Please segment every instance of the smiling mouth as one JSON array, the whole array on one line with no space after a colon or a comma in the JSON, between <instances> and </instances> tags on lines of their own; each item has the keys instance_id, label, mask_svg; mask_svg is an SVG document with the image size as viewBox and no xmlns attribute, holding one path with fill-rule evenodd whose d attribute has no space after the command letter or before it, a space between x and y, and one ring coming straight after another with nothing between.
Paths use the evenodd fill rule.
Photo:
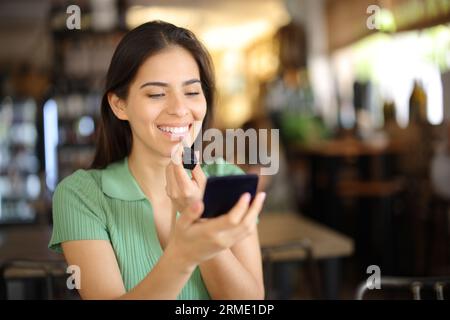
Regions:
<instances>
[{"instance_id":1,"label":"smiling mouth","mask_svg":"<svg viewBox=\"0 0 450 320\"><path fill-rule=\"evenodd\" d=\"M158 129L163 132L168 133L172 135L184 135L189 132L189 130L191 126L191 124L187 124L189 125L179 126L157 126Z\"/></svg>"}]
</instances>

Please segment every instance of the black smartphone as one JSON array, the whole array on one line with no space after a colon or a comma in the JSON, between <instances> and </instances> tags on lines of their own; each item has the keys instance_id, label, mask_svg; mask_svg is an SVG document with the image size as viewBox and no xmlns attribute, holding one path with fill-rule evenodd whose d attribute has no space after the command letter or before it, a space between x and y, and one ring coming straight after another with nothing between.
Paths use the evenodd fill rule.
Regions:
<instances>
[{"instance_id":1,"label":"black smartphone","mask_svg":"<svg viewBox=\"0 0 450 320\"><path fill-rule=\"evenodd\" d=\"M255 198L258 182L258 176L255 174L246 174L242 175L234 175L226 176L208 177L203 198L204 204L204 211L201 218L212 218L227 213L237 202L242 195L247 192L251 194L251 202Z\"/></svg>"}]
</instances>

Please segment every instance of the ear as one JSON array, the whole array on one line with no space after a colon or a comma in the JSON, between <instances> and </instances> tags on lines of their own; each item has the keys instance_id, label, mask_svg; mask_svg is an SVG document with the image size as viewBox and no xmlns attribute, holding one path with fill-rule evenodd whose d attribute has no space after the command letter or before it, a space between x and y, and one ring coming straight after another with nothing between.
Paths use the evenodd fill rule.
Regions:
<instances>
[{"instance_id":1,"label":"ear","mask_svg":"<svg viewBox=\"0 0 450 320\"><path fill-rule=\"evenodd\" d=\"M109 92L107 95L109 104L113 112L118 119L123 120L128 120L128 116L126 112L126 108L125 101L112 92Z\"/></svg>"}]
</instances>

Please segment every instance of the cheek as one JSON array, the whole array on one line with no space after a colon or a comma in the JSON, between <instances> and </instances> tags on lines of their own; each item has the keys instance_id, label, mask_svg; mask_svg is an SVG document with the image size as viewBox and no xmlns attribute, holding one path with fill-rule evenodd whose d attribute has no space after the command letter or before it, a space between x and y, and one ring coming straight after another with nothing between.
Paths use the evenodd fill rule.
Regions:
<instances>
[{"instance_id":1,"label":"cheek","mask_svg":"<svg viewBox=\"0 0 450 320\"><path fill-rule=\"evenodd\" d=\"M160 111L161 111L159 107L155 105L151 105L144 100L136 101L132 106L132 109L130 110L129 117L131 125L136 128L144 128L148 127L153 124L155 120L159 115Z\"/></svg>"},{"instance_id":2,"label":"cheek","mask_svg":"<svg viewBox=\"0 0 450 320\"><path fill-rule=\"evenodd\" d=\"M205 118L206 112L207 110L206 105L198 109L195 115L193 116L197 119L195 120L203 120Z\"/></svg>"},{"instance_id":3,"label":"cheek","mask_svg":"<svg viewBox=\"0 0 450 320\"><path fill-rule=\"evenodd\" d=\"M144 112L143 112L138 120L141 124L142 130L149 131L147 130L152 130L153 126L154 127L156 128L155 123L160 114L155 108L149 108Z\"/></svg>"},{"instance_id":4,"label":"cheek","mask_svg":"<svg viewBox=\"0 0 450 320\"><path fill-rule=\"evenodd\" d=\"M192 107L192 112L195 119L196 120L203 120L206 114L207 108L205 99L202 99L204 100L198 102L195 106Z\"/></svg>"}]
</instances>

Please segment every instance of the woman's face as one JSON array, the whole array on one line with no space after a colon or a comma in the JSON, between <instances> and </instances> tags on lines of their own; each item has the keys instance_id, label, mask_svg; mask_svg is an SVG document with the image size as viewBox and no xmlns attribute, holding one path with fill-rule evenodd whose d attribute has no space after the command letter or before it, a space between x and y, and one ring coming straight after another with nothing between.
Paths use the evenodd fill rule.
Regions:
<instances>
[{"instance_id":1,"label":"woman's face","mask_svg":"<svg viewBox=\"0 0 450 320\"><path fill-rule=\"evenodd\" d=\"M171 46L148 58L140 67L134 80L130 85L127 101L121 101L126 105L123 109L123 116L129 121L133 136L133 148L145 148L164 157L170 157L174 147L184 138L191 145L195 139L194 122L196 122L196 129L204 119L207 107L205 98L201 85L198 65L188 50L178 46Z\"/></svg>"}]
</instances>

